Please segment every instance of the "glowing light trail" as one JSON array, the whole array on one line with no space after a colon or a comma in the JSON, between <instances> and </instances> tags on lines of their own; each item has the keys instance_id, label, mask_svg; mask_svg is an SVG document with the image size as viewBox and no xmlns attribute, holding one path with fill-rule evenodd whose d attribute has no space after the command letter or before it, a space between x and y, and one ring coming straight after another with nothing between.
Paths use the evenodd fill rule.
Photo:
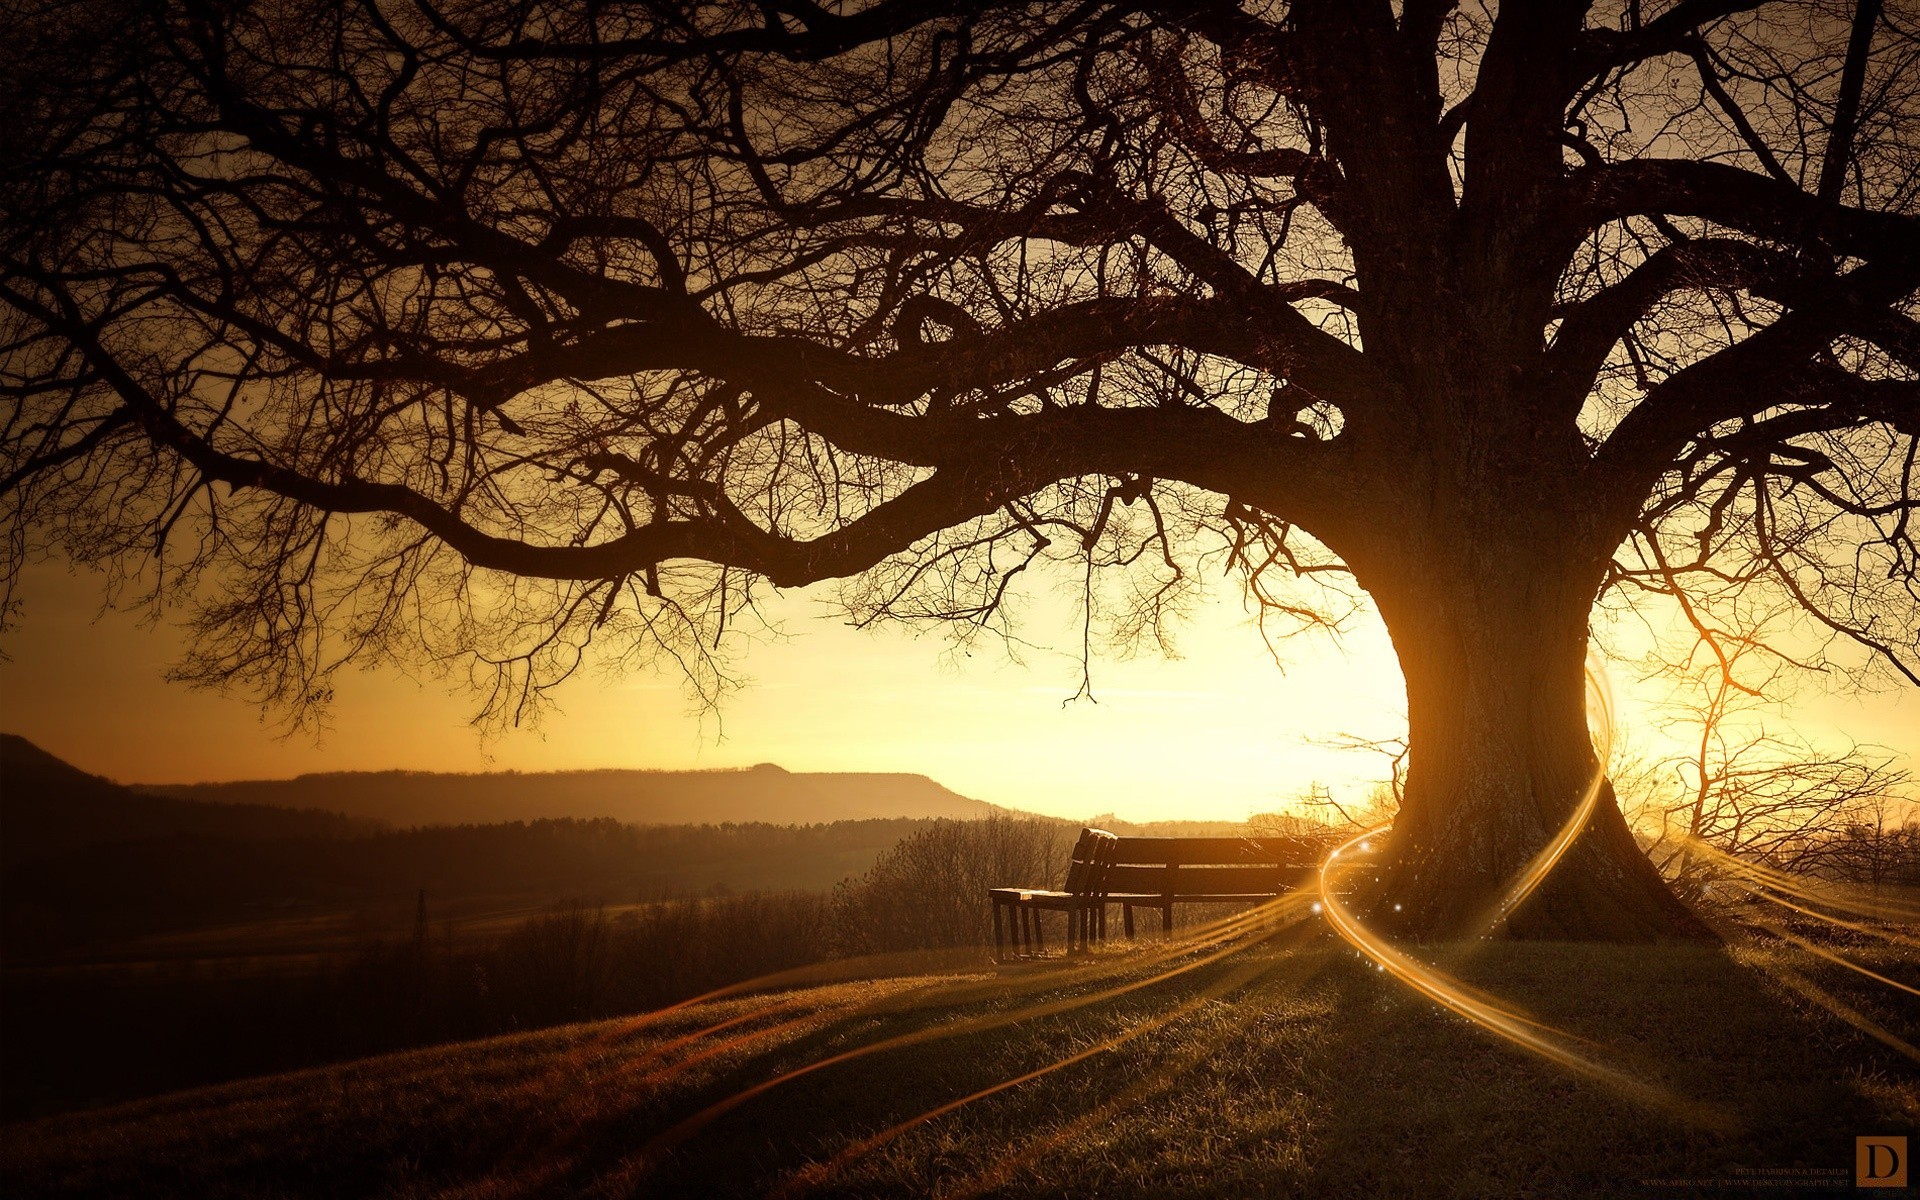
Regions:
<instances>
[{"instance_id":1,"label":"glowing light trail","mask_svg":"<svg viewBox=\"0 0 1920 1200\"><path fill-rule=\"evenodd\" d=\"M1022 1167L1028 1166L1148 1098L1172 1087L1184 1073L1213 1056L1230 1035L1225 1031L1216 1031L1213 1035L1179 1050L1152 1072L1121 1090L1101 1105L1082 1114L1013 1152L1002 1154L986 1168L939 1195L939 1200L970 1200L1003 1189ZM1278 960L1267 967L1269 974L1280 965Z\"/></svg>"},{"instance_id":2,"label":"glowing light trail","mask_svg":"<svg viewBox=\"0 0 1920 1200\"><path fill-rule=\"evenodd\" d=\"M1373 830L1356 836L1330 854L1320 871L1320 901L1329 924L1350 944L1409 988L1525 1050L1576 1073L1605 1084L1640 1103L1714 1129L1728 1129L1730 1124L1723 1115L1590 1059L1566 1047L1558 1030L1472 994L1451 976L1397 949L1354 917L1335 890L1344 866L1340 859L1372 835Z\"/></svg>"},{"instance_id":3,"label":"glowing light trail","mask_svg":"<svg viewBox=\"0 0 1920 1200\"><path fill-rule=\"evenodd\" d=\"M1804 996L1858 1029L1916 1062L1920 1062L1920 1049L1884 1028L1784 964L1759 958L1758 962L1761 967Z\"/></svg>"},{"instance_id":4,"label":"glowing light trail","mask_svg":"<svg viewBox=\"0 0 1920 1200\"><path fill-rule=\"evenodd\" d=\"M1920 940L1905 935L1893 930L1844 919L1803 906L1770 891L1766 885L1748 880L1735 880L1737 884L1753 896L1802 914L1851 931L1912 947L1920 947Z\"/></svg>"},{"instance_id":5,"label":"glowing light trail","mask_svg":"<svg viewBox=\"0 0 1920 1200\"><path fill-rule=\"evenodd\" d=\"M1920 923L1920 907L1880 898L1867 899L1849 895L1835 888L1811 889L1796 876L1736 857L1700 839L1688 837L1685 844L1737 874L1761 883L1769 888L1808 902L1874 919L1904 924Z\"/></svg>"},{"instance_id":6,"label":"glowing light trail","mask_svg":"<svg viewBox=\"0 0 1920 1200\"><path fill-rule=\"evenodd\" d=\"M1828 949L1796 935L1773 922L1760 918L1750 918L1758 926L1774 936L1798 946L1814 954L1887 985L1920 998L1920 990L1906 984L1879 974Z\"/></svg>"},{"instance_id":7,"label":"glowing light trail","mask_svg":"<svg viewBox=\"0 0 1920 1200\"><path fill-rule=\"evenodd\" d=\"M918 1126L938 1118L974 1102L1076 1064L1113 1049L1133 1039L1177 1021L1214 1000L1239 989L1271 968L1271 963L1247 964L1166 1012L1136 1024L1085 1049L1018 1076L994 1084L905 1120L843 1149L828 1161L806 1168L773 1194L776 1200L786 1200L819 1185L838 1170ZM1277 929L1215 955L1214 959L1251 948L1277 935L1281 930ZM1287 923L1299 920L1299 914L1292 914Z\"/></svg>"},{"instance_id":8,"label":"glowing light trail","mask_svg":"<svg viewBox=\"0 0 1920 1200\"><path fill-rule=\"evenodd\" d=\"M1514 878L1489 912L1469 926L1468 937L1485 937L1511 916L1543 883L1588 825L1605 783L1614 740L1614 705L1608 676L1598 655L1590 646L1586 668L1590 732L1599 731L1595 744L1595 767L1570 816L1557 833Z\"/></svg>"},{"instance_id":9,"label":"glowing light trail","mask_svg":"<svg viewBox=\"0 0 1920 1200\"><path fill-rule=\"evenodd\" d=\"M1180 946L1165 957L1206 949L1228 942L1225 947L1151 976L1085 994L884 1038L803 1065L749 1087L711 1105L655 1136L638 1151L637 1158L656 1161L713 1121L754 1098L787 1083L826 1068L885 1051L993 1029L1074 1010L1160 983L1244 950L1246 930L1288 909L1304 905L1304 896L1296 892L1214 924L1220 929L1204 940Z\"/></svg>"}]
</instances>

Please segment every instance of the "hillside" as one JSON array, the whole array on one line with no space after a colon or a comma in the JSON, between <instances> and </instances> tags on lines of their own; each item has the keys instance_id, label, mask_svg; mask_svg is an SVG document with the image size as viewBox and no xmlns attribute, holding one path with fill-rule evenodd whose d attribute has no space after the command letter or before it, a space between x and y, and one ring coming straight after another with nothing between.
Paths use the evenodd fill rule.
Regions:
<instances>
[{"instance_id":1,"label":"hillside","mask_svg":"<svg viewBox=\"0 0 1920 1200\"><path fill-rule=\"evenodd\" d=\"M869 868L878 855L924 823L908 819L852 821L812 826L634 826L605 820L557 820L391 830L342 839L284 838L245 842L209 836L164 837L78 846L16 864L0 875L6 956L47 954L63 948L174 929L354 911L365 934L410 930L417 889L429 891L437 916L488 910L477 898L517 897L520 909L572 896L621 902L717 891L824 890Z\"/></svg>"},{"instance_id":2,"label":"hillside","mask_svg":"<svg viewBox=\"0 0 1920 1200\"><path fill-rule=\"evenodd\" d=\"M411 930L418 891L430 893L436 917L468 917L580 897L626 903L665 896L737 891L824 890L869 868L879 853L937 816L978 817L1001 811L911 775L794 775L774 767L725 772L584 772L543 775L336 774L265 783L180 787L162 795L123 787L75 768L18 737L0 734L0 955L7 963L112 960L148 953L125 943L171 932L212 928L225 954L247 940L276 955L337 946L350 930L360 939ZM171 945L168 956L199 956L197 942ZM237 940L222 927L257 927L259 935ZM781 815L778 822L754 820L754 813Z\"/></svg>"},{"instance_id":3,"label":"hillside","mask_svg":"<svg viewBox=\"0 0 1920 1200\"><path fill-rule=\"evenodd\" d=\"M185 785L136 785L139 791L180 799L322 810L399 825L475 824L567 818L611 818L624 823L651 825L726 823L810 824L881 818L973 818L999 811L995 806L959 795L922 775L867 773L796 773L765 763L752 769L692 771L595 770L558 772L465 774L400 771L309 774L290 779Z\"/></svg>"},{"instance_id":4,"label":"hillside","mask_svg":"<svg viewBox=\"0 0 1920 1200\"><path fill-rule=\"evenodd\" d=\"M1469 978L1573 1035L1645 1088L1636 1095L1566 1072L1459 1021L1353 959L1315 925L1217 961L1153 950L1001 976L939 976L826 986L397 1055L0 1128L0 1168L16 1193L46 1196L754 1196L1447 1197L1749 1194L1800 1178L1850 1187L1856 1134L1911 1131L1920 1112L1920 1070L1807 996L1816 994L1910 1042L1920 1012L1864 978L1782 943L1650 948L1501 943L1482 949ZM1920 980L1912 950L1852 947L1848 953L1897 979ZM842 1060L755 1095L756 1085L838 1053ZM1711 1181L1745 1179L1750 1187L1723 1193Z\"/></svg>"},{"instance_id":5,"label":"hillside","mask_svg":"<svg viewBox=\"0 0 1920 1200\"><path fill-rule=\"evenodd\" d=\"M195 837L253 841L290 838L341 838L369 832L378 827L372 822L307 806L282 806L244 802L237 796L206 803L139 792L82 771L16 735L0 734L0 867L87 846L146 839Z\"/></svg>"}]
</instances>

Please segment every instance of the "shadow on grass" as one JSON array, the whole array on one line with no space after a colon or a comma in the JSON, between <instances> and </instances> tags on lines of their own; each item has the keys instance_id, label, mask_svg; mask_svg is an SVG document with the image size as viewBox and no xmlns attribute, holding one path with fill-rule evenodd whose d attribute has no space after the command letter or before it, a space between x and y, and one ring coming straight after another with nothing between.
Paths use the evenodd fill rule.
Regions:
<instances>
[{"instance_id":1,"label":"shadow on grass","mask_svg":"<svg viewBox=\"0 0 1920 1200\"><path fill-rule=\"evenodd\" d=\"M1579 1038L1593 1055L1712 1112L1712 1122L1653 1109L1514 1049L1404 990L1314 927L1299 926L1268 942L1115 995L1100 994L1192 961L1119 957L1033 974L852 984L700 1005L659 1018L608 1022L384 1058L0 1130L7 1194L234 1196L460 1196L801 1195L1444 1196L1752 1194L1754 1189L1680 1184L1805 1168L1850 1190L1855 1135L1914 1132L1920 1121L1920 1067L1769 976L1784 965L1910 1042L1920 1037L1920 1005L1791 946L1751 949L1496 945L1475 957L1466 979ZM660 1136L700 1111L787 1071L897 1035L925 1039L803 1075L725 1111L662 1154ZM939 1106L1092 1049L1085 1058L916 1125L849 1158L848 1148ZM1920 983L1920 958L1910 948L1847 950L1887 976Z\"/></svg>"}]
</instances>

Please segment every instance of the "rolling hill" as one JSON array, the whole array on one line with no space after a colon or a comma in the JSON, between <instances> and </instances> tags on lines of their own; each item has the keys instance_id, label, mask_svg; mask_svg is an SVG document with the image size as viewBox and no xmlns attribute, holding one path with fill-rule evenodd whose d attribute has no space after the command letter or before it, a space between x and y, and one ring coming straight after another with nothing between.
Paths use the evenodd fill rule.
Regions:
<instances>
[{"instance_id":1,"label":"rolling hill","mask_svg":"<svg viewBox=\"0 0 1920 1200\"><path fill-rule=\"evenodd\" d=\"M263 805L295 809L316 809L400 825L480 824L516 821L611 818L624 823L648 825L740 823L811 824L882 818L976 818L1000 811L996 806L961 796L920 774L796 773L765 763L749 769L690 771L598 770L534 773L511 772L468 774L398 771L307 774L291 779L181 785L135 785L139 791L180 800Z\"/></svg>"},{"instance_id":2,"label":"rolling hill","mask_svg":"<svg viewBox=\"0 0 1920 1200\"><path fill-rule=\"evenodd\" d=\"M1801 993L1816 986L1846 1013L1914 1039L1919 1012L1857 974L1785 943L1729 948L1498 943L1477 952L1471 980L1573 1035L1641 1090L1575 1074L1519 1051L1405 990L1314 929L1302 928L1226 957L1171 947L1005 974L884 979L745 996L365 1060L0 1127L0 1172L11 1194L76 1197L422 1197L845 1196L1445 1198L1850 1193L1857 1133L1911 1131L1920 1085L1913 1063ZM1914 979L1913 951L1893 945L1864 952L1878 970Z\"/></svg>"},{"instance_id":3,"label":"rolling hill","mask_svg":"<svg viewBox=\"0 0 1920 1200\"><path fill-rule=\"evenodd\" d=\"M291 780L136 790L84 772L16 736L0 735L0 951L7 963L143 954L136 940L200 929L226 947L229 927L256 930L245 940L255 951L279 953L285 922L346 921L364 938L411 928L416 893L426 889L439 917L497 909L509 898L519 909L581 896L617 900L726 891L823 891L868 869L880 853L936 817L984 817L1001 810L957 795L920 775L796 775L775 767L709 772L590 771L550 774L452 775L400 772L311 775ZM169 954L197 953L193 946L170 945ZM310 948L309 930L295 939L301 952Z\"/></svg>"},{"instance_id":4,"label":"rolling hill","mask_svg":"<svg viewBox=\"0 0 1920 1200\"><path fill-rule=\"evenodd\" d=\"M167 838L217 838L241 842L310 837L337 838L372 832L376 824L333 812L232 801L209 803L139 792L78 769L16 735L0 734L0 868L86 846Z\"/></svg>"}]
</instances>

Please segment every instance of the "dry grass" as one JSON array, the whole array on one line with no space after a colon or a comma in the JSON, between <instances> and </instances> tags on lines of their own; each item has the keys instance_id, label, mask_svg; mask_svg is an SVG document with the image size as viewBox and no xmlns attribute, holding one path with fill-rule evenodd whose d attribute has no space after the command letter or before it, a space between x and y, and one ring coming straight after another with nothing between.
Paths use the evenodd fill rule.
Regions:
<instances>
[{"instance_id":1,"label":"dry grass","mask_svg":"<svg viewBox=\"0 0 1920 1200\"><path fill-rule=\"evenodd\" d=\"M237 1084L0 1129L8 1195L505 1197L764 1194L1000 1196L1363 1196L1690 1195L1712 1190L1646 1186L1642 1180L1730 1177L1743 1170L1850 1167L1857 1133L1920 1133L1920 1065L1838 1017L1775 974L1783 967L1895 1038L1920 1042L1920 1002L1778 942L1735 949L1493 945L1466 968L1471 981L1579 1036L1594 1054L1697 1105L1692 1116L1657 1110L1523 1054L1407 993L1315 929L1301 925L1271 942L1118 995L1100 993L1166 971L1146 954L1008 975L927 977L732 998L653 1017L592 1023ZM657 1137L694 1113L786 1070L900 1034L925 1040L821 1069L744 1101L661 1154ZM847 1148L942 1104L1090 1049L1086 1058L908 1129L854 1156ZM1873 943L1844 950L1883 974L1920 986L1920 952Z\"/></svg>"}]
</instances>

